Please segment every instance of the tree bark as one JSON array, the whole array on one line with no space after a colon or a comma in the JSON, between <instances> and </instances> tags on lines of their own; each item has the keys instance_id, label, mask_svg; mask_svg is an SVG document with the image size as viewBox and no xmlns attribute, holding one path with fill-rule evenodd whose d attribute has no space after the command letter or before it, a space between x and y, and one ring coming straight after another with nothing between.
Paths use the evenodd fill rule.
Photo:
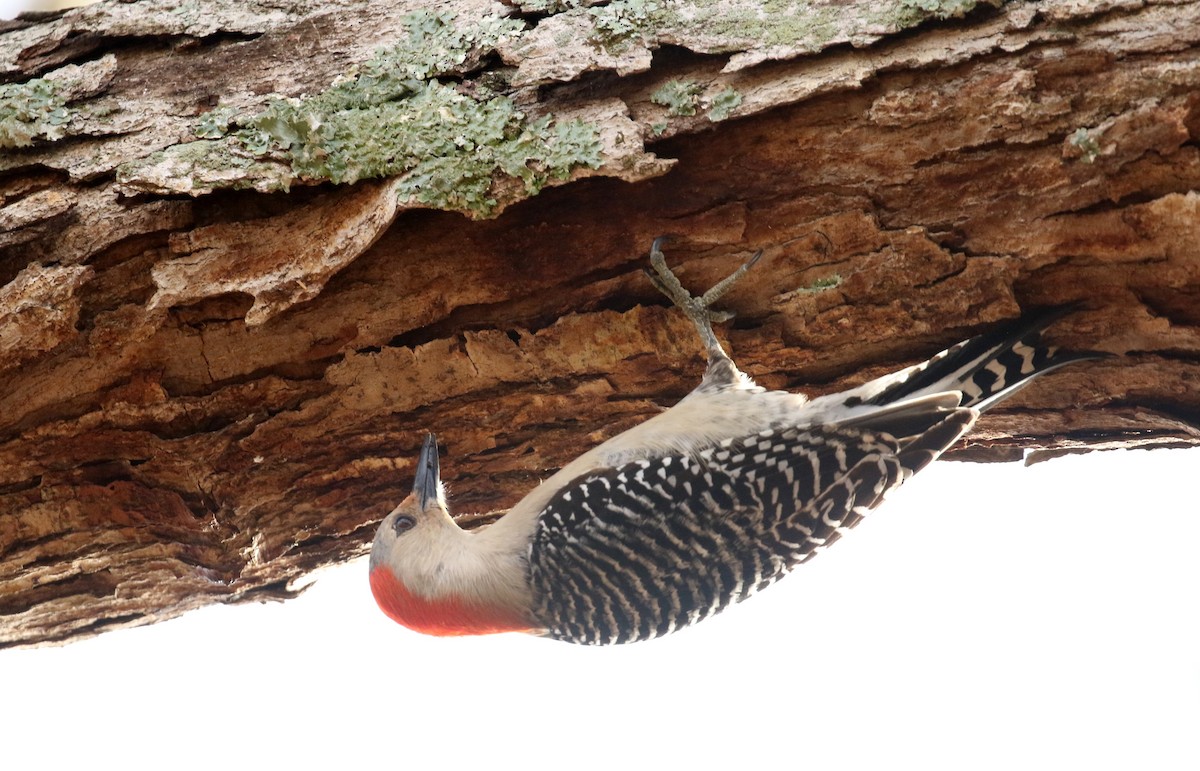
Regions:
<instances>
[{"instance_id":1,"label":"tree bark","mask_svg":"<svg viewBox=\"0 0 1200 771\"><path fill-rule=\"evenodd\" d=\"M114 2L0 24L0 270L0 647L59 642L171 617L203 604L289 598L309 570L364 554L379 519L404 496L423 431L436 431L447 451L443 466L457 511L499 511L579 452L664 408L692 388L703 367L694 332L640 274L651 239L669 233L668 259L689 287L702 290L758 248L766 257L724 301L738 318L723 330L738 363L764 386L828 393L910 363L1031 307L1081 302L1053 331L1063 345L1123 354L1049 376L984 418L954 456L987 461L1104 448L1200 444L1200 156L1200 2L792 2L762 15L744 0L617 0L602 4L461 0L435 14L408 3Z\"/></svg>"}]
</instances>

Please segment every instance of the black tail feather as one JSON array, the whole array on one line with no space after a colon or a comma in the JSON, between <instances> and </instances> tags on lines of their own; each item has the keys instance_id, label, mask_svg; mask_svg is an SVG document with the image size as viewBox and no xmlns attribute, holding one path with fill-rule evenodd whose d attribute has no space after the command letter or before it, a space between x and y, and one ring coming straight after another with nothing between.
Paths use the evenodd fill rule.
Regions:
<instances>
[{"instance_id":1,"label":"black tail feather","mask_svg":"<svg viewBox=\"0 0 1200 771\"><path fill-rule=\"evenodd\" d=\"M906 377L888 385L863 403L878 405L888 405L925 393L956 390L963 393L961 405L983 411L1025 386L1035 377L1076 361L1107 358L1112 355L1093 351L1062 351L1043 342L1042 333L1053 322L1079 309L1078 303L1034 311L995 331L976 336L946 349L908 373Z\"/></svg>"}]
</instances>

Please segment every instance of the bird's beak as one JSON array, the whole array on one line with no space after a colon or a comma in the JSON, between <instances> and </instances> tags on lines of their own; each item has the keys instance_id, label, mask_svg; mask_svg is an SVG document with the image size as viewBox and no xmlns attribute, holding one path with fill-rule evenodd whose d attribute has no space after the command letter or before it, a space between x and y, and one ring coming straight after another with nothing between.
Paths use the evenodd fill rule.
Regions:
<instances>
[{"instance_id":1,"label":"bird's beak","mask_svg":"<svg viewBox=\"0 0 1200 771\"><path fill-rule=\"evenodd\" d=\"M419 456L413 489L413 493L417 498L421 510L425 510L430 502L438 499L438 491L440 480L438 449L436 438L434 434L428 433Z\"/></svg>"}]
</instances>

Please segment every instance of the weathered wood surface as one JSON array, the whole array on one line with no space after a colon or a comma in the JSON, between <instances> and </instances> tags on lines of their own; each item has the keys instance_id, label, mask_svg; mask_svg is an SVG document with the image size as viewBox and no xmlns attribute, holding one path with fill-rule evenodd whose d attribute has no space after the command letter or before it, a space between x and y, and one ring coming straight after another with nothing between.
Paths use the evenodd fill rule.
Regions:
<instances>
[{"instance_id":1,"label":"weathered wood surface","mask_svg":"<svg viewBox=\"0 0 1200 771\"><path fill-rule=\"evenodd\" d=\"M1029 449L1195 445L1200 437L1200 156L1200 2L782 3L757 16L746 2L627 0L560 11L558 3L460 1L438 18L397 3L152 2L97 4L60 15L0 23L0 193L0 646L57 642L170 617L206 603L288 597L308 570L363 553L377 521L403 494L422 431L436 430L448 451L443 466L459 511L500 510L579 451L680 398L699 377L701 358L687 321L666 309L640 271L652 237L677 233L667 252L688 286L703 288L757 248L767 256L726 301L739 317L726 333L739 362L766 386L830 391L901 366L1028 307L1084 300L1085 308L1055 328L1063 344L1126 354L1047 378L983 421L959 456L1010 459Z\"/></svg>"}]
</instances>

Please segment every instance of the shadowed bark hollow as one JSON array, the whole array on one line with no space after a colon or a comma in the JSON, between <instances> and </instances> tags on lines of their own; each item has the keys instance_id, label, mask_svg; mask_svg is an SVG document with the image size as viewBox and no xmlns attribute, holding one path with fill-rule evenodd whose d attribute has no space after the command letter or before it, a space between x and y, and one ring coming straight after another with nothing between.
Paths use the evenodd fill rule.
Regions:
<instances>
[{"instance_id":1,"label":"shadowed bark hollow","mask_svg":"<svg viewBox=\"0 0 1200 771\"><path fill-rule=\"evenodd\" d=\"M0 23L0 410L0 647L62 641L170 617L207 603L286 598L309 570L363 554L377 522L404 494L423 431L436 430L447 451L444 468L457 511L501 510L580 451L671 404L698 382L703 360L689 323L657 294L640 271L652 238L672 233L666 252L687 286L702 290L758 248L766 257L723 302L738 318L721 330L739 363L764 386L824 393L893 370L1032 307L1082 302L1052 333L1064 345L1123 354L1049 376L983 419L956 456L984 460L1096 448L1182 446L1200 443L1200 156L1200 2L799 2L762 14L741 0L614 0L606 4L464 0L428 12L413 3L179 2L145 0Z\"/></svg>"}]
</instances>

